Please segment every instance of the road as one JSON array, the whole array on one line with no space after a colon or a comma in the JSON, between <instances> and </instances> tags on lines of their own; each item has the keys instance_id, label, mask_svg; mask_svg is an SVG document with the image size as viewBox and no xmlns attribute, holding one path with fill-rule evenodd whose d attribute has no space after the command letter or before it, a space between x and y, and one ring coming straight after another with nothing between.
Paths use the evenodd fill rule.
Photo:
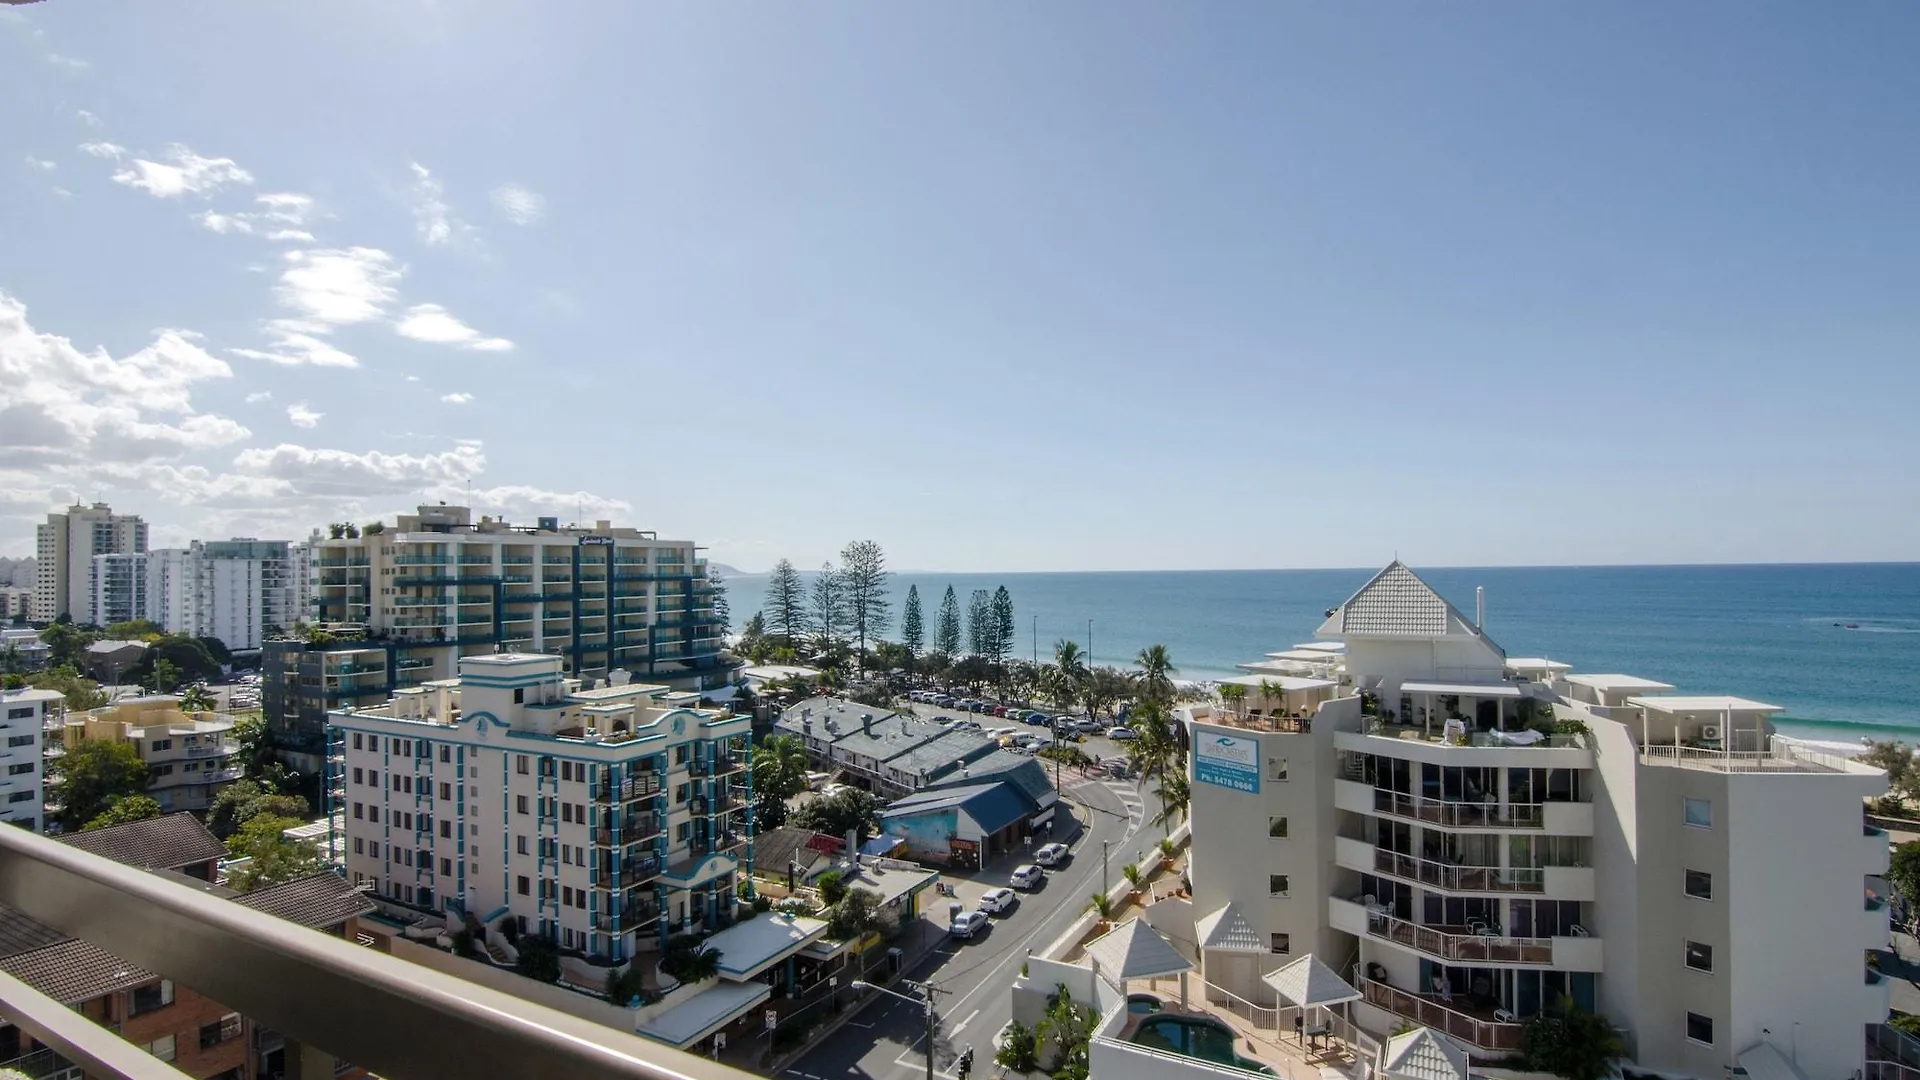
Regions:
<instances>
[{"instance_id":1,"label":"road","mask_svg":"<svg viewBox=\"0 0 1920 1080\"><path fill-rule=\"evenodd\" d=\"M936 1073L951 1080L954 1060L968 1046L975 1048L975 1077L990 1075L993 1037L1010 1018L1010 989L1026 956L1052 943L1083 913L1102 880L1102 841L1112 843L1108 861L1111 881L1119 882L1123 865L1138 861L1162 838L1147 807L1154 802L1150 789L1142 792L1132 781L1085 779L1068 770L1062 778L1082 825L1070 842L1072 861L1049 873L1044 888L1025 894L1011 914L992 917L990 929L968 941L948 940L918 968L907 973L907 980L931 983L937 991L935 1050ZM802 1080L912 1080L925 1075L925 1022L922 1007L877 992L841 1031L802 1057L782 1075ZM1008 872L1025 857L1007 856L992 862L977 875L945 878L958 886L959 900L972 910L983 890L1005 884ZM1119 751L1103 740L1092 740L1084 747L1090 755L1111 756ZM947 900L934 905L943 920ZM892 989L911 992L898 981Z\"/></svg>"}]
</instances>

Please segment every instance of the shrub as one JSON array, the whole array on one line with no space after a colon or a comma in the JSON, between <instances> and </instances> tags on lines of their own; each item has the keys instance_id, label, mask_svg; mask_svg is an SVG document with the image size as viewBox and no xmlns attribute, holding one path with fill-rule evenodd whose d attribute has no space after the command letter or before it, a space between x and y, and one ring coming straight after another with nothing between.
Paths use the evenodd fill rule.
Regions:
<instances>
[{"instance_id":1,"label":"shrub","mask_svg":"<svg viewBox=\"0 0 1920 1080\"><path fill-rule=\"evenodd\" d=\"M1009 1024L1001 1048L995 1055L996 1063L1013 1072L1026 1073L1032 1071L1038 1067L1037 1042L1032 1029L1016 1020Z\"/></svg>"}]
</instances>

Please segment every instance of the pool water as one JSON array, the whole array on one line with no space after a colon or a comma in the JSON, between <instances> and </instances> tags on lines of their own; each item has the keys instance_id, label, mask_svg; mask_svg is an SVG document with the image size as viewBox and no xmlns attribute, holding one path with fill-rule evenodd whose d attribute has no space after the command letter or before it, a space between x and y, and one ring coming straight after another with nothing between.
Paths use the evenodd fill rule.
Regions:
<instances>
[{"instance_id":1,"label":"pool water","mask_svg":"<svg viewBox=\"0 0 1920 1080\"><path fill-rule=\"evenodd\" d=\"M1257 1062L1242 1057L1234 1051L1236 1037L1230 1029L1216 1021L1200 1018L1156 1016L1142 1021L1130 1041L1150 1049L1174 1053L1240 1069L1272 1075L1274 1070Z\"/></svg>"},{"instance_id":2,"label":"pool water","mask_svg":"<svg viewBox=\"0 0 1920 1080\"><path fill-rule=\"evenodd\" d=\"M1127 1003L1128 1012L1137 1015L1146 1015L1161 1011L1163 1006L1159 999L1151 995L1141 995L1137 994L1128 996Z\"/></svg>"}]
</instances>

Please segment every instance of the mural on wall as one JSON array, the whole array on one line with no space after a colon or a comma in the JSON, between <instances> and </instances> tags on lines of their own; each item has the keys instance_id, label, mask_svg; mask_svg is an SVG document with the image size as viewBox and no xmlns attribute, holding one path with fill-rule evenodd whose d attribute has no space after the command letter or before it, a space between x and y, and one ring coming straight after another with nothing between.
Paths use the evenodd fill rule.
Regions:
<instances>
[{"instance_id":1,"label":"mural on wall","mask_svg":"<svg viewBox=\"0 0 1920 1080\"><path fill-rule=\"evenodd\" d=\"M882 825L887 835L904 840L913 855L948 857L949 841L957 830L957 809L948 809L927 814L888 819Z\"/></svg>"}]
</instances>

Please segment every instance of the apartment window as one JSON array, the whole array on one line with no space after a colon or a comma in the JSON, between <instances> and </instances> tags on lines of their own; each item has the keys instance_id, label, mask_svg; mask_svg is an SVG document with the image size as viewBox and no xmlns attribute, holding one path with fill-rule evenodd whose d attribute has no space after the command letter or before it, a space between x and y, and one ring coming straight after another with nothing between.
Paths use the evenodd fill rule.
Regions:
<instances>
[{"instance_id":1,"label":"apartment window","mask_svg":"<svg viewBox=\"0 0 1920 1080\"><path fill-rule=\"evenodd\" d=\"M151 751L156 752L166 751L171 749L172 743L172 739L152 740L151 747Z\"/></svg>"},{"instance_id":2,"label":"apartment window","mask_svg":"<svg viewBox=\"0 0 1920 1080\"><path fill-rule=\"evenodd\" d=\"M564 947L570 949L575 948L575 931L569 928L563 931L563 937Z\"/></svg>"},{"instance_id":3,"label":"apartment window","mask_svg":"<svg viewBox=\"0 0 1920 1080\"><path fill-rule=\"evenodd\" d=\"M569 845L561 845L561 852L563 864L572 865L572 847Z\"/></svg>"},{"instance_id":4,"label":"apartment window","mask_svg":"<svg viewBox=\"0 0 1920 1080\"><path fill-rule=\"evenodd\" d=\"M575 906L584 910L587 906L587 892L584 888L576 891L576 901Z\"/></svg>"},{"instance_id":5,"label":"apartment window","mask_svg":"<svg viewBox=\"0 0 1920 1080\"><path fill-rule=\"evenodd\" d=\"M1283 816L1270 816L1269 821L1269 838L1288 838L1288 818Z\"/></svg>"},{"instance_id":6,"label":"apartment window","mask_svg":"<svg viewBox=\"0 0 1920 1080\"><path fill-rule=\"evenodd\" d=\"M573 894L574 890L570 887L563 887L562 894L562 902L563 906L573 906Z\"/></svg>"},{"instance_id":7,"label":"apartment window","mask_svg":"<svg viewBox=\"0 0 1920 1080\"><path fill-rule=\"evenodd\" d=\"M690 835L690 823L684 821L675 826L675 843L681 843L686 842Z\"/></svg>"},{"instance_id":8,"label":"apartment window","mask_svg":"<svg viewBox=\"0 0 1920 1080\"><path fill-rule=\"evenodd\" d=\"M356 766L353 770L353 784L359 785L364 783L363 774L363 769Z\"/></svg>"},{"instance_id":9,"label":"apartment window","mask_svg":"<svg viewBox=\"0 0 1920 1080\"><path fill-rule=\"evenodd\" d=\"M416 865L422 869L431 870L433 862L430 850L426 849L420 849L417 853Z\"/></svg>"},{"instance_id":10,"label":"apartment window","mask_svg":"<svg viewBox=\"0 0 1920 1080\"><path fill-rule=\"evenodd\" d=\"M1701 828L1711 828L1713 823L1712 818L1712 803L1709 799L1688 797L1684 801L1684 822L1687 826Z\"/></svg>"},{"instance_id":11,"label":"apartment window","mask_svg":"<svg viewBox=\"0 0 1920 1080\"><path fill-rule=\"evenodd\" d=\"M1288 758L1270 757L1267 759L1268 767L1267 771L1269 779L1283 782L1288 780Z\"/></svg>"},{"instance_id":12,"label":"apartment window","mask_svg":"<svg viewBox=\"0 0 1920 1080\"><path fill-rule=\"evenodd\" d=\"M221 1043L237 1037L240 1033L241 1023L238 1013L229 1013L217 1020L201 1025L199 1033L199 1045L202 1050L207 1050Z\"/></svg>"},{"instance_id":13,"label":"apartment window","mask_svg":"<svg viewBox=\"0 0 1920 1080\"><path fill-rule=\"evenodd\" d=\"M441 782L439 786L440 788L440 799L443 801L451 801L452 796L451 791L451 784L448 782Z\"/></svg>"},{"instance_id":14,"label":"apartment window","mask_svg":"<svg viewBox=\"0 0 1920 1080\"><path fill-rule=\"evenodd\" d=\"M36 736L30 735L9 736L6 744L10 747L18 747L32 745L36 740Z\"/></svg>"},{"instance_id":15,"label":"apartment window","mask_svg":"<svg viewBox=\"0 0 1920 1080\"><path fill-rule=\"evenodd\" d=\"M413 794L413 776L402 776L402 783L403 791L408 794Z\"/></svg>"},{"instance_id":16,"label":"apartment window","mask_svg":"<svg viewBox=\"0 0 1920 1080\"><path fill-rule=\"evenodd\" d=\"M353 849L355 854L364 854L362 838L354 838L353 843Z\"/></svg>"},{"instance_id":17,"label":"apartment window","mask_svg":"<svg viewBox=\"0 0 1920 1080\"><path fill-rule=\"evenodd\" d=\"M1686 896L1697 899L1712 900L1712 878L1710 873L1692 870L1684 870L1684 887Z\"/></svg>"},{"instance_id":18,"label":"apartment window","mask_svg":"<svg viewBox=\"0 0 1920 1080\"><path fill-rule=\"evenodd\" d=\"M561 803L562 815L564 823L573 823L573 804L567 803Z\"/></svg>"},{"instance_id":19,"label":"apartment window","mask_svg":"<svg viewBox=\"0 0 1920 1080\"><path fill-rule=\"evenodd\" d=\"M677 766L687 764L689 753L689 747L685 744L674 747L673 764Z\"/></svg>"},{"instance_id":20,"label":"apartment window","mask_svg":"<svg viewBox=\"0 0 1920 1080\"><path fill-rule=\"evenodd\" d=\"M689 784L681 784L676 787L675 800L676 805L687 803L689 796Z\"/></svg>"},{"instance_id":21,"label":"apartment window","mask_svg":"<svg viewBox=\"0 0 1920 1080\"><path fill-rule=\"evenodd\" d=\"M1287 875L1269 875L1269 894L1273 897L1285 897L1289 895L1289 881Z\"/></svg>"},{"instance_id":22,"label":"apartment window","mask_svg":"<svg viewBox=\"0 0 1920 1080\"><path fill-rule=\"evenodd\" d=\"M1685 1018L1686 1037L1689 1041L1708 1046L1713 1045L1713 1018L1690 1012L1686 1012Z\"/></svg>"},{"instance_id":23,"label":"apartment window","mask_svg":"<svg viewBox=\"0 0 1920 1080\"><path fill-rule=\"evenodd\" d=\"M7 718L10 720L30 718L34 716L37 710L32 707L26 707L24 708L12 708L7 711Z\"/></svg>"},{"instance_id":24,"label":"apartment window","mask_svg":"<svg viewBox=\"0 0 1920 1080\"><path fill-rule=\"evenodd\" d=\"M1711 973L1713 969L1713 950L1711 945L1688 941L1685 944L1685 963L1688 968L1700 972Z\"/></svg>"},{"instance_id":25,"label":"apartment window","mask_svg":"<svg viewBox=\"0 0 1920 1080\"><path fill-rule=\"evenodd\" d=\"M528 797L525 795L515 795L516 807L516 812L521 815L525 815L529 813L529 808Z\"/></svg>"},{"instance_id":26,"label":"apartment window","mask_svg":"<svg viewBox=\"0 0 1920 1080\"><path fill-rule=\"evenodd\" d=\"M379 770L368 770L368 784L377 788L381 786L381 775Z\"/></svg>"},{"instance_id":27,"label":"apartment window","mask_svg":"<svg viewBox=\"0 0 1920 1080\"><path fill-rule=\"evenodd\" d=\"M516 850L519 855L527 855L530 853L529 849L528 838L524 835L516 836Z\"/></svg>"},{"instance_id":28,"label":"apartment window","mask_svg":"<svg viewBox=\"0 0 1920 1080\"><path fill-rule=\"evenodd\" d=\"M443 819L440 823L440 834L442 838L452 839L451 822Z\"/></svg>"},{"instance_id":29,"label":"apartment window","mask_svg":"<svg viewBox=\"0 0 1920 1080\"><path fill-rule=\"evenodd\" d=\"M1290 935L1285 933L1271 933L1270 938L1270 951L1275 954L1290 954Z\"/></svg>"},{"instance_id":30,"label":"apartment window","mask_svg":"<svg viewBox=\"0 0 1920 1080\"><path fill-rule=\"evenodd\" d=\"M352 746L354 750L359 750L363 749L362 733L357 732L352 733Z\"/></svg>"},{"instance_id":31,"label":"apartment window","mask_svg":"<svg viewBox=\"0 0 1920 1080\"><path fill-rule=\"evenodd\" d=\"M23 775L33 773L36 767L32 762L17 764L8 766L8 775Z\"/></svg>"},{"instance_id":32,"label":"apartment window","mask_svg":"<svg viewBox=\"0 0 1920 1080\"><path fill-rule=\"evenodd\" d=\"M401 783L401 776L397 773L392 773L389 778L391 783L391 789L396 792L400 791Z\"/></svg>"},{"instance_id":33,"label":"apartment window","mask_svg":"<svg viewBox=\"0 0 1920 1080\"><path fill-rule=\"evenodd\" d=\"M150 1054L163 1062L174 1062L176 1055L176 1040L174 1035L167 1034L142 1047Z\"/></svg>"},{"instance_id":34,"label":"apartment window","mask_svg":"<svg viewBox=\"0 0 1920 1080\"><path fill-rule=\"evenodd\" d=\"M439 748L440 752L440 759L441 763L451 763L451 747L443 745Z\"/></svg>"},{"instance_id":35,"label":"apartment window","mask_svg":"<svg viewBox=\"0 0 1920 1080\"><path fill-rule=\"evenodd\" d=\"M402 812L402 827L409 830L413 828L413 815L409 812Z\"/></svg>"},{"instance_id":36,"label":"apartment window","mask_svg":"<svg viewBox=\"0 0 1920 1080\"><path fill-rule=\"evenodd\" d=\"M363 818L363 808L364 804L359 802L354 802L352 812L353 818L358 820Z\"/></svg>"},{"instance_id":37,"label":"apartment window","mask_svg":"<svg viewBox=\"0 0 1920 1080\"><path fill-rule=\"evenodd\" d=\"M529 760L527 755L516 755L516 771L518 774L525 775L529 774Z\"/></svg>"},{"instance_id":38,"label":"apartment window","mask_svg":"<svg viewBox=\"0 0 1920 1080\"><path fill-rule=\"evenodd\" d=\"M138 1015L171 1005L175 999L175 987L171 980L162 979L156 983L136 988L129 993L129 1015Z\"/></svg>"}]
</instances>

